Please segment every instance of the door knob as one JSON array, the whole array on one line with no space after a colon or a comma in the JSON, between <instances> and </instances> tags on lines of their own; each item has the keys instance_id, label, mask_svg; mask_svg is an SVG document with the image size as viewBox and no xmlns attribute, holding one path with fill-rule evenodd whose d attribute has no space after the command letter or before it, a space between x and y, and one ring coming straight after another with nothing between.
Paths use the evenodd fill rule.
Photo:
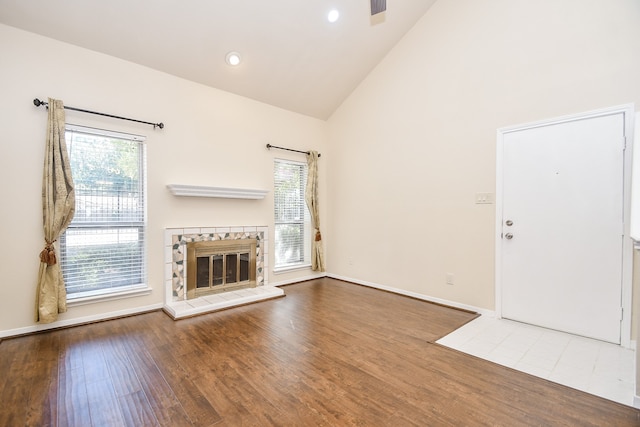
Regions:
<instances>
[{"instance_id":1,"label":"door knob","mask_svg":"<svg viewBox=\"0 0 640 427\"><path fill-rule=\"evenodd\" d=\"M507 233L506 235L505 233L505 238L510 240L511 239L513 238L513 234L511 233Z\"/></svg>"},{"instance_id":2,"label":"door knob","mask_svg":"<svg viewBox=\"0 0 640 427\"><path fill-rule=\"evenodd\" d=\"M512 226L513 225L513 221L512 220L508 220L504 223L508 226Z\"/></svg>"}]
</instances>

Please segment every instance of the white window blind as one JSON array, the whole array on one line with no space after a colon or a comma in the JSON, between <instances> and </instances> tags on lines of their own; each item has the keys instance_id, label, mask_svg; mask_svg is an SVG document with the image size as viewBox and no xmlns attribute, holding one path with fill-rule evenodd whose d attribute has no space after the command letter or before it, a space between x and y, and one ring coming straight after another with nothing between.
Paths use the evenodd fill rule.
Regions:
<instances>
[{"instance_id":1,"label":"white window blind","mask_svg":"<svg viewBox=\"0 0 640 427\"><path fill-rule=\"evenodd\" d=\"M305 200L305 191L307 176L307 167L306 163L275 159L274 182L275 235L275 269L293 267L310 263L310 217Z\"/></svg>"},{"instance_id":2,"label":"white window blind","mask_svg":"<svg viewBox=\"0 0 640 427\"><path fill-rule=\"evenodd\" d=\"M77 298L110 293L146 286L145 238L146 220L146 162L144 137L101 130L67 125L66 139L75 188L76 206L75 215L69 227L61 237L61 265L69 300Z\"/></svg>"}]
</instances>

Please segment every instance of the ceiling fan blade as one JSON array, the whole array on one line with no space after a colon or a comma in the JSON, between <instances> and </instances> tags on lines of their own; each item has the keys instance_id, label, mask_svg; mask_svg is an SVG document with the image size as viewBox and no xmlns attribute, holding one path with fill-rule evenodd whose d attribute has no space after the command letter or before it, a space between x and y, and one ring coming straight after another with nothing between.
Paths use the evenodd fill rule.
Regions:
<instances>
[{"instance_id":1,"label":"ceiling fan blade","mask_svg":"<svg viewBox=\"0 0 640 427\"><path fill-rule=\"evenodd\" d=\"M382 12L386 11L386 0L371 0L371 14L372 16Z\"/></svg>"}]
</instances>

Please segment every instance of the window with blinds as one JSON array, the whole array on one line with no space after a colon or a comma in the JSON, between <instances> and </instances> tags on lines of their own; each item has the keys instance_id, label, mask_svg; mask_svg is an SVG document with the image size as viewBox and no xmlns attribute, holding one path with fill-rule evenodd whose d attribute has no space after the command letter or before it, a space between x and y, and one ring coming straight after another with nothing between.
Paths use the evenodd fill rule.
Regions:
<instances>
[{"instance_id":1,"label":"window with blinds","mask_svg":"<svg viewBox=\"0 0 640 427\"><path fill-rule=\"evenodd\" d=\"M305 192L307 176L307 163L275 159L274 182L275 237L275 269L283 269L310 264L310 217L305 200Z\"/></svg>"},{"instance_id":2,"label":"window with blinds","mask_svg":"<svg viewBox=\"0 0 640 427\"><path fill-rule=\"evenodd\" d=\"M146 217L146 168L144 137L94 129L67 125L66 140L75 188L76 208L74 218L60 240L62 271L69 300L85 297L123 291L146 286L145 239Z\"/></svg>"}]
</instances>

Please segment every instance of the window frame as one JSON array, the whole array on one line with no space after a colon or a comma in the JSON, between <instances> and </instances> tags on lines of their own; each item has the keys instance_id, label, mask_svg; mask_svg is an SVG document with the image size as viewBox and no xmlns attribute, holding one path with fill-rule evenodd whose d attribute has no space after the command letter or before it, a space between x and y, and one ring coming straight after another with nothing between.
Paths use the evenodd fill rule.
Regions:
<instances>
[{"instance_id":1,"label":"window frame","mask_svg":"<svg viewBox=\"0 0 640 427\"><path fill-rule=\"evenodd\" d=\"M311 218L305 199L306 182L308 174L308 166L306 162L297 161L288 159L274 158L274 260L274 268L273 270L275 274L300 269L311 268L311 239L310 234L312 225ZM300 195L297 207L302 210L302 218L288 221L277 218L278 208L278 184L277 175L279 164L286 165L292 165L300 169L300 173L301 182L297 185L300 190ZM293 262L278 262L278 248L279 244L278 237L278 225L293 225L301 227L301 254L298 260Z\"/></svg>"},{"instance_id":2,"label":"window frame","mask_svg":"<svg viewBox=\"0 0 640 427\"><path fill-rule=\"evenodd\" d=\"M148 294L152 291L148 284L148 267L147 258L148 250L147 246L148 242L147 231L148 226L147 209L147 198L148 198L145 136L75 125L68 123L65 127L65 137L71 132L88 135L92 135L102 138L110 138L129 141L137 144L138 154L138 169L139 176L138 191L142 205L138 212L141 216L141 220L127 221L85 221L76 223L74 218L60 238L61 266L61 271L64 272L66 259L62 252L66 250L67 231L94 229L99 232L99 230L111 230L136 229L138 234L137 242L140 246L141 255L137 257L140 268L140 282L121 286L107 287L92 290L67 293L67 306L82 305L107 300L124 298ZM67 149L71 152L72 146L68 144ZM76 207L79 200L76 196ZM74 172L72 168L72 176Z\"/></svg>"}]
</instances>

